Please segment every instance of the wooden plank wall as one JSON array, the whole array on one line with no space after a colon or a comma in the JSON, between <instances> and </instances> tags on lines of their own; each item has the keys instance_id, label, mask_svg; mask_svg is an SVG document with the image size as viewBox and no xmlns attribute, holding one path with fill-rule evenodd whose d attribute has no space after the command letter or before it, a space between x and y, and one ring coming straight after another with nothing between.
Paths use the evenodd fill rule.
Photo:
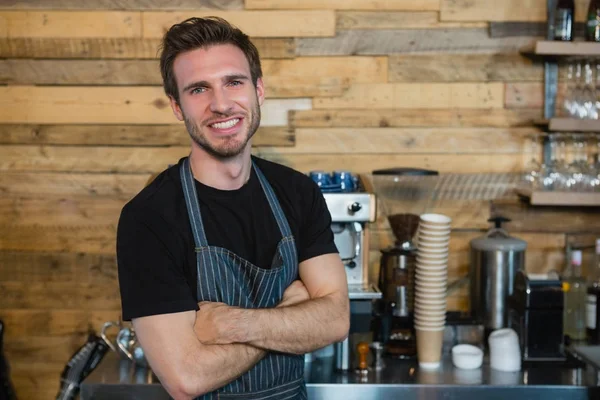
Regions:
<instances>
[{"instance_id":1,"label":"wooden plank wall","mask_svg":"<svg viewBox=\"0 0 600 400\"><path fill-rule=\"evenodd\" d=\"M546 0L509 1L401 0L88 0L15 0L0 2L0 317L6 321L6 350L20 399L51 399L57 392L60 370L90 329L97 331L104 321L118 318L120 306L115 258L115 233L120 209L154 174L188 153L187 133L174 119L162 89L156 56L161 34L172 24L188 16L219 15L240 26L253 37L262 55L267 92L262 125L255 141L255 153L305 171L316 169L349 169L358 174L395 166L426 167L445 173L517 173L529 155L525 153L525 137L535 131L531 122L541 116L542 67L518 55L518 49L535 41L537 37L501 29L503 23L543 23ZM531 208L513 199L447 200L432 209L453 216L451 280L467 273L469 240L483 232L488 216L498 213L511 217L510 232L529 241L527 260L529 270L561 269L566 242L589 244L600 226L599 210ZM371 276L376 276L380 250L394 241L384 215L371 228ZM464 287L450 298L451 308L466 309L469 301ZM490 35L490 22L502 34Z\"/></svg>"}]
</instances>

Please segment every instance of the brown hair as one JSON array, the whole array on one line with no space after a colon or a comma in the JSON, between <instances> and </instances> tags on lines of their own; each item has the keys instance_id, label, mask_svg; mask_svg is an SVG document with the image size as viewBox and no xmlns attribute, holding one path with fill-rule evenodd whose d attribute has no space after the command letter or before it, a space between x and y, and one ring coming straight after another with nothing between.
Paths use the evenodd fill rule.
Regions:
<instances>
[{"instance_id":1,"label":"brown hair","mask_svg":"<svg viewBox=\"0 0 600 400\"><path fill-rule=\"evenodd\" d=\"M231 44L239 48L244 54L249 63L252 82L256 86L258 79L262 77L262 72L258 50L246 34L223 19L218 17L211 17L201 18L193 17L172 26L164 35L161 47L160 67L165 93L174 98L179 104L179 96L176 79L173 70L173 64L176 57L181 53L201 48L207 48L214 45Z\"/></svg>"}]
</instances>

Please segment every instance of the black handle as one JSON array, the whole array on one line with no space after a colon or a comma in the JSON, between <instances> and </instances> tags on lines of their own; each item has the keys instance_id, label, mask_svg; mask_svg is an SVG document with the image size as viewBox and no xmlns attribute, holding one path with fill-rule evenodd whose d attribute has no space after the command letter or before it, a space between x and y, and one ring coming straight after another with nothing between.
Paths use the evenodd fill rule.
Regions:
<instances>
[{"instance_id":1,"label":"black handle","mask_svg":"<svg viewBox=\"0 0 600 400\"><path fill-rule=\"evenodd\" d=\"M509 222L512 220L511 219L501 216L494 216L496 217L492 217L487 220L489 222L494 222L495 226L495 228L501 228L503 223Z\"/></svg>"}]
</instances>

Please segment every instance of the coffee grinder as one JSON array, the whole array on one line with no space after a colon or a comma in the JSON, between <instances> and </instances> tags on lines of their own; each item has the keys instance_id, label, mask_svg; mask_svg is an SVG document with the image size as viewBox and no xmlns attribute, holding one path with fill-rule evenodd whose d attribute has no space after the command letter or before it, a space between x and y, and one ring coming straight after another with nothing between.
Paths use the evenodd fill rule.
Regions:
<instances>
[{"instance_id":1,"label":"coffee grinder","mask_svg":"<svg viewBox=\"0 0 600 400\"><path fill-rule=\"evenodd\" d=\"M375 340L384 343L385 354L396 357L409 358L416 356L416 342L413 319L414 291L414 278L417 250L414 241L421 214L431 207L437 182L438 172L429 170L406 168L389 169L373 171L373 184L395 238L393 246L381 249L380 269L378 276L378 285L383 294L375 308L374 329Z\"/></svg>"}]
</instances>

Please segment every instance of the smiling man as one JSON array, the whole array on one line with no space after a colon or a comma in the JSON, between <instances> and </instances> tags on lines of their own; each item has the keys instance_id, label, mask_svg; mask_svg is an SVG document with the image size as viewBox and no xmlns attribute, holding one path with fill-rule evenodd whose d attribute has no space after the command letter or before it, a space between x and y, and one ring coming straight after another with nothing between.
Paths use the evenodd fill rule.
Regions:
<instances>
[{"instance_id":1,"label":"smiling man","mask_svg":"<svg viewBox=\"0 0 600 400\"><path fill-rule=\"evenodd\" d=\"M190 18L172 27L164 37L160 64L165 90L176 118L184 122L191 139L191 154L164 171L122 209L117 236L117 252L123 319L132 321L148 361L172 398L305 399L306 395L303 373L304 354L345 338L349 328L349 305L345 272L334 243L330 216L322 195L317 186L303 174L286 167L251 156L251 139L260 125L260 108L265 94L258 51L245 34L220 18Z\"/></svg>"}]
</instances>

